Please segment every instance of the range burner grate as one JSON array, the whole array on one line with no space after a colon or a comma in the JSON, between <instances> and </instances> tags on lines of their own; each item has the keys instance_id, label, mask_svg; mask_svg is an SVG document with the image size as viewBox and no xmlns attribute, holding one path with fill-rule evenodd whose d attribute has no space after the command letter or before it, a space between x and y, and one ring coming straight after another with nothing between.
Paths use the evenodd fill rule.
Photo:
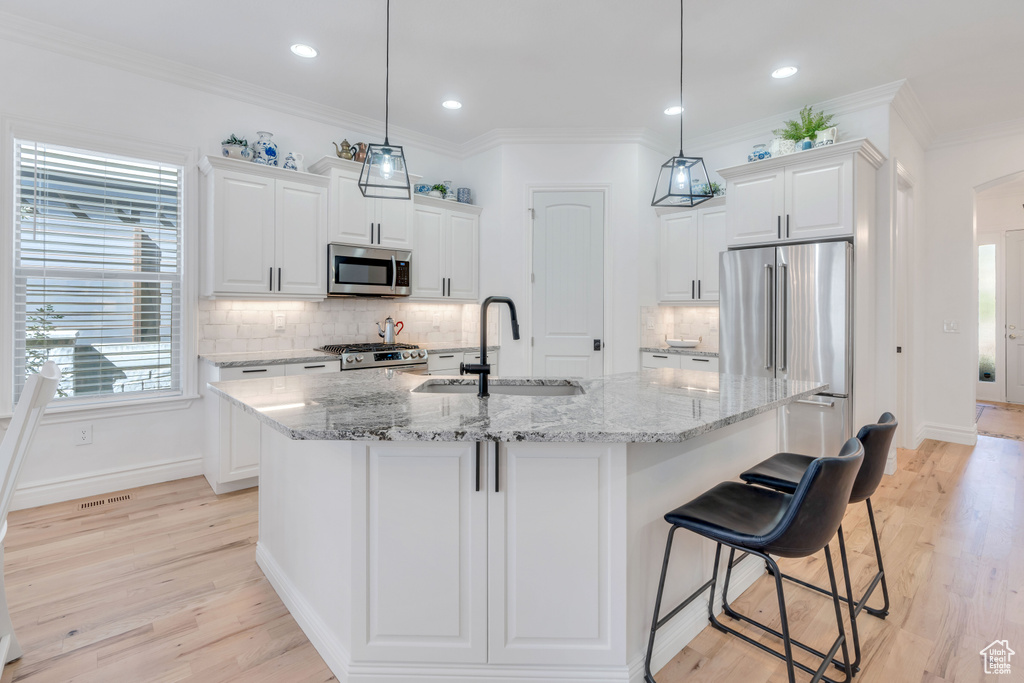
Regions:
<instances>
[{"instance_id":1,"label":"range burner grate","mask_svg":"<svg viewBox=\"0 0 1024 683\"><path fill-rule=\"evenodd\" d=\"M411 344L393 343L389 344L385 343L362 343L360 344L335 344L325 345L315 350L333 354L352 353L362 353L386 351L399 350L416 349L419 347Z\"/></svg>"}]
</instances>

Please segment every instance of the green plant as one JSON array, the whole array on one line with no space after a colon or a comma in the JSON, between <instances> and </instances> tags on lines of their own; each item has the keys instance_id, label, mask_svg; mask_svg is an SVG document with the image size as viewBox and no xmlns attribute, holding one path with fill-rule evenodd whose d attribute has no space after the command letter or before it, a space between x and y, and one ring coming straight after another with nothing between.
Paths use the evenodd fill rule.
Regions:
<instances>
[{"instance_id":1,"label":"green plant","mask_svg":"<svg viewBox=\"0 0 1024 683\"><path fill-rule=\"evenodd\" d=\"M711 182L710 187L712 195L716 197L719 196L724 195L725 191L723 187L719 183L715 182Z\"/></svg>"},{"instance_id":2,"label":"green plant","mask_svg":"<svg viewBox=\"0 0 1024 683\"><path fill-rule=\"evenodd\" d=\"M444 184L435 184L431 186L430 191L438 191L441 193L442 197L446 197L448 193L448 189Z\"/></svg>"},{"instance_id":3,"label":"green plant","mask_svg":"<svg viewBox=\"0 0 1024 683\"><path fill-rule=\"evenodd\" d=\"M55 313L52 305L46 304L26 316L26 374L37 373L48 359L48 351L50 344L50 335L57 327L50 321L62 319L64 315ZM67 397L67 392L58 386L57 395L61 397Z\"/></svg>"},{"instance_id":4,"label":"green plant","mask_svg":"<svg viewBox=\"0 0 1024 683\"><path fill-rule=\"evenodd\" d=\"M235 134L231 134L228 139L222 141L222 145L239 145L244 147L249 145L248 144L247 140L238 138Z\"/></svg>"},{"instance_id":5,"label":"green plant","mask_svg":"<svg viewBox=\"0 0 1024 683\"><path fill-rule=\"evenodd\" d=\"M800 121L787 120L782 128L776 129L772 132L776 135L789 140L798 141L808 138L813 139L818 131L824 130L830 127L834 114L827 115L822 112L814 112L811 106L805 106L799 113Z\"/></svg>"}]
</instances>

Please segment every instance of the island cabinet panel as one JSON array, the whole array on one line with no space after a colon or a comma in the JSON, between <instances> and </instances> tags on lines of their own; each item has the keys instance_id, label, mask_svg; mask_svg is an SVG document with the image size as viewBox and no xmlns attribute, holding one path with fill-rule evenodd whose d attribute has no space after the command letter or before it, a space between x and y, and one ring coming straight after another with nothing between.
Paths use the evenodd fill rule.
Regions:
<instances>
[{"instance_id":1,"label":"island cabinet panel","mask_svg":"<svg viewBox=\"0 0 1024 683\"><path fill-rule=\"evenodd\" d=\"M489 591L489 662L496 664L611 664L623 661L625 650L624 593L626 545L623 519L616 514L625 508L625 446L596 447L592 444L509 444L500 444L496 482L491 476L488 513Z\"/></svg>"},{"instance_id":2,"label":"island cabinet panel","mask_svg":"<svg viewBox=\"0 0 1024 683\"><path fill-rule=\"evenodd\" d=\"M365 471L365 504L358 507L355 528L366 534L354 547L355 567L366 569L361 580L356 572L353 654L355 658L400 662L484 663L487 659L486 627L487 495L482 484L476 491L477 460L475 443L427 444L390 444L362 446Z\"/></svg>"}]
</instances>

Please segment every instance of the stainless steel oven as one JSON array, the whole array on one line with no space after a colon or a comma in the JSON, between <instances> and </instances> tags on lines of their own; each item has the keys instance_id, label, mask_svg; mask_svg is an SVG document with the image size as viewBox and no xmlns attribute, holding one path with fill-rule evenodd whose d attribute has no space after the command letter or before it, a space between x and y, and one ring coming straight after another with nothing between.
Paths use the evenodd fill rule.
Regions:
<instances>
[{"instance_id":1,"label":"stainless steel oven","mask_svg":"<svg viewBox=\"0 0 1024 683\"><path fill-rule=\"evenodd\" d=\"M328 246L328 296L361 296L402 297L411 295L411 252L407 250L395 250L333 243Z\"/></svg>"}]
</instances>

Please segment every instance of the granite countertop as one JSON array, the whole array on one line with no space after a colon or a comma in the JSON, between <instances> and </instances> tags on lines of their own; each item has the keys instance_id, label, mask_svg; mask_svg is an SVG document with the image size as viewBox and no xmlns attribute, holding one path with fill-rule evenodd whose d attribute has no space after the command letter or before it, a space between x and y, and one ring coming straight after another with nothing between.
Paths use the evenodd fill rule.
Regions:
<instances>
[{"instance_id":1,"label":"granite countertop","mask_svg":"<svg viewBox=\"0 0 1024 683\"><path fill-rule=\"evenodd\" d=\"M340 356L311 349L296 349L292 350L277 350L254 352L222 353L205 354L198 356L201 360L215 367L242 367L311 362L336 361L340 360ZM471 352L479 350L479 344L459 342L437 342L435 343L419 343L418 346L432 354L455 352ZM497 351L501 348L497 345L488 345L488 351Z\"/></svg>"},{"instance_id":2,"label":"granite countertop","mask_svg":"<svg viewBox=\"0 0 1024 683\"><path fill-rule=\"evenodd\" d=\"M475 381L467 378L438 378L384 370L243 380L210 384L211 389L288 437L301 440L500 441L595 442L681 442L828 389L827 383L759 378L687 370L657 369L576 381L586 393L576 396L544 397L493 394L483 401L474 394L431 394L411 391L424 382L456 384ZM492 386L498 382L564 384L571 380L491 379Z\"/></svg>"},{"instance_id":3,"label":"granite countertop","mask_svg":"<svg viewBox=\"0 0 1024 683\"><path fill-rule=\"evenodd\" d=\"M718 357L720 352L703 349L695 348L669 347L641 347L640 352L663 353L696 356Z\"/></svg>"}]
</instances>

